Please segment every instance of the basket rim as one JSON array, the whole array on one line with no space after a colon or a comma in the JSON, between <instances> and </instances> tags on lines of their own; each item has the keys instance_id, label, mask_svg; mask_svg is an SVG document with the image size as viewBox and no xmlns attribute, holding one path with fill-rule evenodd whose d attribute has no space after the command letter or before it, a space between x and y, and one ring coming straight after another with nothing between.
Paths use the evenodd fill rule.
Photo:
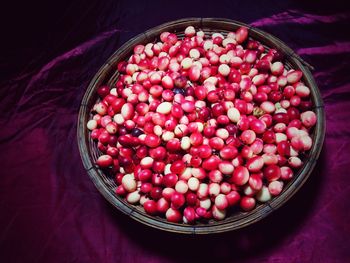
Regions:
<instances>
[{"instance_id":1,"label":"basket rim","mask_svg":"<svg viewBox=\"0 0 350 263\"><path fill-rule=\"evenodd\" d=\"M301 187L306 181L312 172L320 155L325 136L325 129L326 125L323 101L319 90L309 68L314 69L304 61L290 48L282 41L276 37L264 31L241 22L224 18L193 18L185 18L164 23L137 35L126 42L113 53L91 80L86 90L79 110L77 128L77 137L79 150L83 164L89 176L101 194L115 207L135 220L152 227L170 232L189 234L206 234L219 233L241 228L261 220L286 203ZM314 133L314 143L309 153L312 158L309 158L288 188L279 195L268 202L253 210L247 213L243 213L240 219L232 222L216 221L212 224L207 224L191 225L168 222L162 219L148 215L132 205L128 204L110 191L99 175L103 172L92 162L90 150L85 140L87 135L85 119L87 110L89 112L88 102L95 92L100 77L109 69L117 56L121 61L123 56L129 56L125 50L131 46L143 42L153 41L155 36L159 35L157 31L166 31L170 28L178 26L192 25L201 28L212 23L220 23L217 27L216 31L225 26L234 27L244 26L248 28L251 36L252 32L263 43L269 40L276 45L272 47L278 49L287 55L287 60L303 72L303 79L310 87L314 104L314 111L317 117L317 121ZM237 221L242 221L238 225Z\"/></svg>"}]
</instances>

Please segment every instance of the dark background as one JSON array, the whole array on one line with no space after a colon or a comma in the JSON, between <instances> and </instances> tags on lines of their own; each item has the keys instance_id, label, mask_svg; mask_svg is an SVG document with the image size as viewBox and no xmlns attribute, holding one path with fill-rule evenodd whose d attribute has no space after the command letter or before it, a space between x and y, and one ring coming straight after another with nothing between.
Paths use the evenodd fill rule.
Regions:
<instances>
[{"instance_id":1,"label":"dark background","mask_svg":"<svg viewBox=\"0 0 350 263\"><path fill-rule=\"evenodd\" d=\"M28 1L21 3L8 3L0 8L0 26L1 30L0 53L0 162L2 167L0 181L0 262L195 262L199 261L236 262L350 262L349 169L350 54L349 9L344 1L142 1ZM76 141L76 122L80 101L89 82L98 69L113 52L130 38L152 27L168 21L186 17L224 17L254 25L282 39L315 68L314 75L324 99L327 121L326 139L320 159L315 170L303 188L284 206L267 218L253 226L234 232L211 236L183 236L156 231L133 221L123 215L105 201L89 179L81 163Z\"/></svg>"}]
</instances>

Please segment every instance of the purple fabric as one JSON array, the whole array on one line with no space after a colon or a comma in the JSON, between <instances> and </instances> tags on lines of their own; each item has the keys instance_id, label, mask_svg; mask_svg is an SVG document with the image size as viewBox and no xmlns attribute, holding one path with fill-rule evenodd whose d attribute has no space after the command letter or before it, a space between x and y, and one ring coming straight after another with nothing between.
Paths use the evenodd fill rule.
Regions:
<instances>
[{"instance_id":1,"label":"purple fabric","mask_svg":"<svg viewBox=\"0 0 350 263\"><path fill-rule=\"evenodd\" d=\"M12 25L4 29L7 37L1 41L3 46L0 64L1 78L0 101L0 158L1 164L0 189L0 262L195 262L199 261L222 262L350 262L350 215L349 211L350 127L350 40L348 26L350 13L346 5L336 1L274 1L175 1L166 5L163 1L62 1L58 3L24 4L20 11L14 6L9 6L1 17ZM287 204L259 223L238 231L212 236L183 236L158 231L135 222L112 207L99 193L92 183L82 165L76 141L76 127L79 105L89 81L108 57L122 44L133 36L149 28L170 20L191 16L204 17L223 17L243 21L273 34L283 40L315 68L314 75L324 99L327 123L326 141L316 168L305 185Z\"/></svg>"}]
</instances>

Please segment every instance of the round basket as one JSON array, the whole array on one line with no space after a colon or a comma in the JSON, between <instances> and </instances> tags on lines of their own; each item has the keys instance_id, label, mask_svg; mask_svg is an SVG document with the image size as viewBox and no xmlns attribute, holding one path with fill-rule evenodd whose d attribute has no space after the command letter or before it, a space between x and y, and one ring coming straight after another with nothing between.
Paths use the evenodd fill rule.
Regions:
<instances>
[{"instance_id":1,"label":"round basket","mask_svg":"<svg viewBox=\"0 0 350 263\"><path fill-rule=\"evenodd\" d=\"M115 207L132 218L144 224L158 229L185 234L208 234L229 231L247 226L264 218L289 200L305 182L310 175L320 154L324 139L325 133L324 107L319 90L309 70L311 66L306 63L285 44L275 37L267 33L240 22L226 19L208 18L187 18L160 25L134 37L117 50L100 69L89 84L82 101L78 117L77 136L79 148L84 167L97 188L106 199ZM301 70L303 74L303 81L311 90L311 94L317 119L317 123L312 135L314 143L303 166L290 182L285 186L282 193L267 203L257 205L255 209L249 212L238 211L221 221L212 220L206 223L198 223L194 225L171 223L160 217L147 215L141 206L131 205L115 194L116 185L113 177L105 173L95 165L99 152L96 144L90 137L86 125L87 121L91 118L91 109L98 99L97 88L103 84L114 86L120 74L116 71L119 62L127 59L133 51L133 47L138 44L143 44L154 41L163 31L173 32L181 38L186 27L191 25L202 30L207 34L219 32L224 35L242 26L249 28L249 36L259 41L267 48L274 48L284 54L287 67Z\"/></svg>"}]
</instances>

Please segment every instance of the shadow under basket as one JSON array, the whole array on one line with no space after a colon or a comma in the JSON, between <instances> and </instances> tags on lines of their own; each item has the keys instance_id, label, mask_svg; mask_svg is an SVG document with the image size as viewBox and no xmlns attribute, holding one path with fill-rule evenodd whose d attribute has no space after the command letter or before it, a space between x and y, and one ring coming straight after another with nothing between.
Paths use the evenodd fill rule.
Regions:
<instances>
[{"instance_id":1,"label":"shadow under basket","mask_svg":"<svg viewBox=\"0 0 350 263\"><path fill-rule=\"evenodd\" d=\"M226 19L208 18L188 18L166 23L151 29L131 39L115 52L101 68L91 81L82 100L78 117L77 136L79 148L82 160L88 174L101 194L115 207L132 218L146 225L162 230L179 233L190 234L209 234L235 230L250 225L264 218L289 200L307 180L311 173L321 152L325 134L325 123L323 102L318 88L310 72L311 66L306 63L285 44L275 37L267 33L240 22ZM205 32L206 36L218 31L226 36L228 32L235 31L242 26L249 28L249 37L259 41L268 49L273 47L284 55L286 68L300 69L303 73L302 81L311 89L311 98L313 102L313 109L317 116L317 123L313 130L313 145L307 155L303 165L295 175L291 181L287 183L279 196L272 198L269 202L257 205L253 211L243 212L238 209L229 213L227 218L221 221L210 220L192 225L181 223L170 223L164 218L157 216L151 216L145 213L142 206L129 204L115 193L116 185L112 176L97 167L95 162L100 154L96 143L90 137L90 133L85 126L91 117L91 109L98 99L97 91L98 87L104 84L114 86L119 76L117 66L120 61L127 60L132 53L135 45L156 41L161 33L167 31L175 33L180 39L184 36L183 32L187 26L192 26Z\"/></svg>"}]
</instances>

